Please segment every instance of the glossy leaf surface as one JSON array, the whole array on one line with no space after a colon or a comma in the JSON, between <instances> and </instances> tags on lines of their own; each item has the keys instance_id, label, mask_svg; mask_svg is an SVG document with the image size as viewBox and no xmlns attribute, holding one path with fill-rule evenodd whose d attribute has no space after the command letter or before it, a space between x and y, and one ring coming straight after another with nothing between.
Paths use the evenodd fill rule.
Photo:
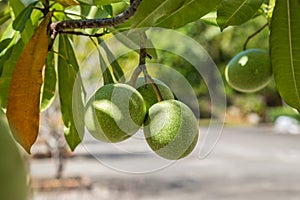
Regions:
<instances>
[{"instance_id":1,"label":"glossy leaf surface","mask_svg":"<svg viewBox=\"0 0 300 200\"><path fill-rule=\"evenodd\" d=\"M286 103L300 111L300 22L300 4L298 0L277 0L275 8L273 14L271 25L270 45L271 49L271 54L272 66L275 80L279 93Z\"/></svg>"}]
</instances>

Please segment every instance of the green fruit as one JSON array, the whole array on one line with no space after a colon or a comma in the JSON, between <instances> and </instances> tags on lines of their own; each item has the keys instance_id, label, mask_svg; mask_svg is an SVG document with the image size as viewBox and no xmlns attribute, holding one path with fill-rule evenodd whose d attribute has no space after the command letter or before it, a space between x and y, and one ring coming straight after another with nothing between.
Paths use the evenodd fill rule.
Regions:
<instances>
[{"instance_id":1,"label":"green fruit","mask_svg":"<svg viewBox=\"0 0 300 200\"><path fill-rule=\"evenodd\" d=\"M142 125L144 121L146 113L146 107L142 96L137 90L130 86L126 84L116 83L118 84L108 84L102 87L95 92L90 98L86 106L85 117L85 123L87 128L92 135L97 139L104 142L119 142L124 140L128 138L138 131Z\"/></svg>"},{"instance_id":2,"label":"green fruit","mask_svg":"<svg viewBox=\"0 0 300 200\"><path fill-rule=\"evenodd\" d=\"M263 88L268 84L271 79L272 73L269 56L268 52L264 50L260 49L250 49L245 51L241 52L231 59L226 68L225 72L225 76L228 83L231 87L239 91L244 92L255 92Z\"/></svg>"},{"instance_id":3,"label":"green fruit","mask_svg":"<svg viewBox=\"0 0 300 200\"><path fill-rule=\"evenodd\" d=\"M149 113L145 121L144 132L148 144L152 150L162 157L171 160L177 160L186 156L191 153L195 146L197 142L199 129L198 128L198 122L193 113L185 104L176 100L166 100L155 104L149 109Z\"/></svg>"},{"instance_id":4,"label":"green fruit","mask_svg":"<svg viewBox=\"0 0 300 200\"><path fill-rule=\"evenodd\" d=\"M0 161L1 159L0 166L0 198L4 200L25 200L29 198L27 198L28 190L26 182L26 171L19 151L16 145L11 136L6 122L5 115L0 114Z\"/></svg>"},{"instance_id":5,"label":"green fruit","mask_svg":"<svg viewBox=\"0 0 300 200\"><path fill-rule=\"evenodd\" d=\"M144 77L141 77L137 79L136 87L137 89L143 97L146 104L146 108L148 111L150 107L154 104L158 102L157 96L153 88L152 84L149 83L145 84L145 80ZM163 100L167 100L174 99L174 96L171 90L170 89L166 84L161 81L157 79L153 79L154 83L157 85Z\"/></svg>"}]
</instances>

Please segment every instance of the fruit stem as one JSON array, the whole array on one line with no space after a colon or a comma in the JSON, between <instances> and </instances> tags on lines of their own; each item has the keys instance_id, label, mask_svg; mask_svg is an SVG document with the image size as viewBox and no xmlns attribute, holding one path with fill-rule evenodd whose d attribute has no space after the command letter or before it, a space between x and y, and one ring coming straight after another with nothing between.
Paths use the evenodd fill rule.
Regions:
<instances>
[{"instance_id":1,"label":"fruit stem","mask_svg":"<svg viewBox=\"0 0 300 200\"><path fill-rule=\"evenodd\" d=\"M139 65L138 68L137 66L133 73L129 82L129 85L133 87L135 87L136 83L138 77L142 71L142 69L140 67Z\"/></svg>"},{"instance_id":2,"label":"fruit stem","mask_svg":"<svg viewBox=\"0 0 300 200\"><path fill-rule=\"evenodd\" d=\"M146 47L147 41L147 36L145 32L141 32L140 35L140 66L144 66L142 68L145 78L146 81L150 83L152 87L156 94L158 102L163 101L162 96L157 85L158 84L155 84L153 80L150 75L149 75L146 67L146 63L147 51Z\"/></svg>"},{"instance_id":3,"label":"fruit stem","mask_svg":"<svg viewBox=\"0 0 300 200\"><path fill-rule=\"evenodd\" d=\"M148 73L146 66L146 59L148 55L147 52L146 43L147 45L147 36L145 32L144 31L140 33L140 50L139 55L140 53L139 65L135 70L129 82L130 85L134 87L135 87L136 83L136 81L141 72L143 72L145 79L145 83L149 82L154 90L157 97L158 102L162 101L163 99L158 87L157 84L155 84L152 78Z\"/></svg>"},{"instance_id":4,"label":"fruit stem","mask_svg":"<svg viewBox=\"0 0 300 200\"><path fill-rule=\"evenodd\" d=\"M140 56L139 60L139 64L137 68L135 70L129 82L130 85L134 87L135 87L136 83L136 81L141 72L146 70L146 62L147 52L146 48L147 38L146 34L144 31L140 33L140 50L139 54Z\"/></svg>"},{"instance_id":5,"label":"fruit stem","mask_svg":"<svg viewBox=\"0 0 300 200\"><path fill-rule=\"evenodd\" d=\"M146 79L146 81L150 83L156 95L157 99L158 103L159 102L163 101L163 99L158 87L156 83L155 83L152 78L148 73L146 69L144 72L144 75Z\"/></svg>"},{"instance_id":6,"label":"fruit stem","mask_svg":"<svg viewBox=\"0 0 300 200\"><path fill-rule=\"evenodd\" d=\"M270 24L268 23L267 23L264 25L259 29L249 36L245 42L243 48L243 50L246 50L247 49L247 45L251 39L261 32L263 30Z\"/></svg>"}]
</instances>

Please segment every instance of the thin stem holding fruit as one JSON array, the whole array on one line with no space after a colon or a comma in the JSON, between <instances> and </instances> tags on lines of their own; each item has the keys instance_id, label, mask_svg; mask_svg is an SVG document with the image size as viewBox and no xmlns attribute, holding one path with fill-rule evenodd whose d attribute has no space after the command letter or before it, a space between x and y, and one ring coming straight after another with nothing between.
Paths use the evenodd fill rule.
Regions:
<instances>
[{"instance_id":1,"label":"thin stem holding fruit","mask_svg":"<svg viewBox=\"0 0 300 200\"><path fill-rule=\"evenodd\" d=\"M164 101L163 100L162 96L157 85L152 78L147 72L147 70L145 70L144 73L145 76L147 81L150 83L156 95L158 102Z\"/></svg>"},{"instance_id":2,"label":"thin stem holding fruit","mask_svg":"<svg viewBox=\"0 0 300 200\"><path fill-rule=\"evenodd\" d=\"M102 33L90 34L82 32L76 31L65 31L61 33L64 34L68 34L81 36L96 37L100 37L106 34L107 33Z\"/></svg>"},{"instance_id":3,"label":"thin stem holding fruit","mask_svg":"<svg viewBox=\"0 0 300 200\"><path fill-rule=\"evenodd\" d=\"M266 24L252 34L248 37L244 44L243 49L244 50L248 49L247 48L247 45L251 39L261 32L263 30L269 25L267 22Z\"/></svg>"},{"instance_id":4,"label":"thin stem holding fruit","mask_svg":"<svg viewBox=\"0 0 300 200\"><path fill-rule=\"evenodd\" d=\"M136 67L136 68L133 73L129 82L129 86L130 84L133 88L134 87L136 86L136 82L139 75L141 74L142 70L140 66Z\"/></svg>"},{"instance_id":5,"label":"thin stem holding fruit","mask_svg":"<svg viewBox=\"0 0 300 200\"><path fill-rule=\"evenodd\" d=\"M146 66L147 48L146 49L147 40L147 36L145 32L141 32L140 35L140 66L144 66L142 68L146 81L150 83L156 95L158 102L162 101L163 99L161 94L157 85L153 80L152 78L148 73Z\"/></svg>"},{"instance_id":6,"label":"thin stem holding fruit","mask_svg":"<svg viewBox=\"0 0 300 200\"><path fill-rule=\"evenodd\" d=\"M140 74L146 70L146 63L147 51L146 49L147 37L145 33L146 32L139 33L141 34L140 41L140 49L139 56L140 54L139 63L138 67L135 70L129 82L130 85L134 87L135 87L137 79Z\"/></svg>"}]
</instances>

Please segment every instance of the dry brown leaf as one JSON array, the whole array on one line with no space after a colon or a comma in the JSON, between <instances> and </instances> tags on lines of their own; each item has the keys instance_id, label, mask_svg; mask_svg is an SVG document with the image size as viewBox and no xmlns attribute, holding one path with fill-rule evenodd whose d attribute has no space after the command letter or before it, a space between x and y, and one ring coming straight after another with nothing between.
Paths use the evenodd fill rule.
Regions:
<instances>
[{"instance_id":1,"label":"dry brown leaf","mask_svg":"<svg viewBox=\"0 0 300 200\"><path fill-rule=\"evenodd\" d=\"M15 66L9 88L7 110L7 116L10 127L14 137L29 154L30 150L38 135L39 127L40 101L40 94L42 83L43 83L42 72L45 65L48 49L48 36L47 29L51 19L52 13L48 13L47 15L23 50Z\"/></svg>"}]
</instances>

